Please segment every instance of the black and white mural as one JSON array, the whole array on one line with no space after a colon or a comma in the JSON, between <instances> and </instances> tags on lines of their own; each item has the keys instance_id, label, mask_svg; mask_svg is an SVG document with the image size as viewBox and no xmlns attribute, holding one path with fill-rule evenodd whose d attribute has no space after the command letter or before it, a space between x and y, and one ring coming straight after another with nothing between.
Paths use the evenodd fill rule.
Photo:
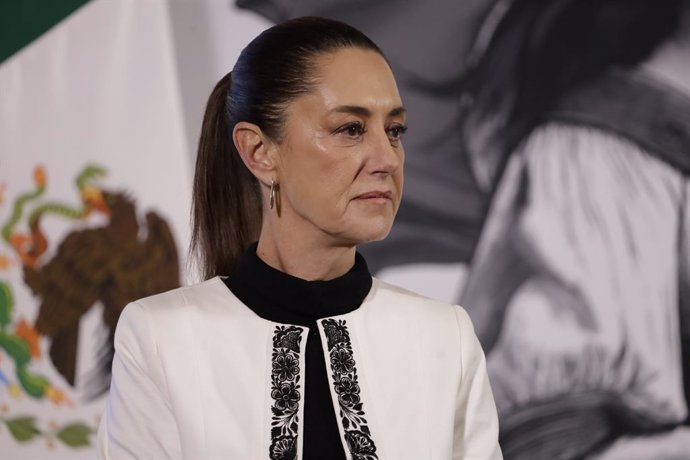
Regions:
<instances>
[{"instance_id":1,"label":"black and white mural","mask_svg":"<svg viewBox=\"0 0 690 460\"><path fill-rule=\"evenodd\" d=\"M393 65L412 126L406 138L406 192L396 225L389 239L364 249L375 270L418 263L465 264L468 273L455 300L468 309L488 357L489 372L501 420L501 442L506 459L690 459L690 429L687 404L690 388L690 37L690 0L595 0L471 0L455 1L237 0L237 5L275 21L303 15L319 15L344 20L367 32L382 48Z\"/></svg>"}]
</instances>

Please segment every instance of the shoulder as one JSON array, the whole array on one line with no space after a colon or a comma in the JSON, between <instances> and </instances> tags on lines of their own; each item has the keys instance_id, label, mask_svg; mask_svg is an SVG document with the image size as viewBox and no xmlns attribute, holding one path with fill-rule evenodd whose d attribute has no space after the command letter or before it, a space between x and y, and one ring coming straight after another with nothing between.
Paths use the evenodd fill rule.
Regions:
<instances>
[{"instance_id":1,"label":"shoulder","mask_svg":"<svg viewBox=\"0 0 690 460\"><path fill-rule=\"evenodd\" d=\"M209 306L227 303L234 299L227 288L219 277L215 277L197 284L179 287L174 289L139 299L130 304L136 306L150 315L156 316L161 314L168 315L177 313L181 313L187 310L196 310L200 305ZM128 308L134 309L135 308L128 305Z\"/></svg>"},{"instance_id":2,"label":"shoulder","mask_svg":"<svg viewBox=\"0 0 690 460\"><path fill-rule=\"evenodd\" d=\"M388 330L393 329L404 332L402 340L407 340L411 337L417 337L416 347L424 345L426 350L436 350L439 356L449 356L450 360L460 365L462 375L474 372L473 369L485 360L483 351L475 332L470 316L462 306L452 304L429 298L403 288L375 279L372 289L372 310L376 323L386 324L386 334L390 335Z\"/></svg>"},{"instance_id":3,"label":"shoulder","mask_svg":"<svg viewBox=\"0 0 690 460\"><path fill-rule=\"evenodd\" d=\"M428 297L402 287L388 283L377 278L373 278L372 289L370 295L372 301L381 302L388 302L393 301L398 305L413 308L449 310L462 307Z\"/></svg>"},{"instance_id":4,"label":"shoulder","mask_svg":"<svg viewBox=\"0 0 690 460\"><path fill-rule=\"evenodd\" d=\"M383 340L399 353L413 353L423 356L435 356L448 372L456 365L461 376L461 369L481 356L481 351L469 316L463 307L427 297L400 287L375 279L372 290L360 309L360 325L364 334L372 334L377 342Z\"/></svg>"},{"instance_id":5,"label":"shoulder","mask_svg":"<svg viewBox=\"0 0 690 460\"><path fill-rule=\"evenodd\" d=\"M381 280L374 278L371 293L367 300L379 311L387 315L406 316L412 320L427 323L438 323L472 330L472 325L469 316L463 307L427 297L404 288L396 286Z\"/></svg>"},{"instance_id":6,"label":"shoulder","mask_svg":"<svg viewBox=\"0 0 690 460\"><path fill-rule=\"evenodd\" d=\"M119 318L116 334L124 329L138 329L146 326L152 334L157 331L174 331L186 327L192 322L197 322L207 317L217 317L213 312L223 315L232 315L232 311L241 311L246 308L233 296L220 278L216 277L197 284L181 287L136 300L126 305Z\"/></svg>"}]
</instances>

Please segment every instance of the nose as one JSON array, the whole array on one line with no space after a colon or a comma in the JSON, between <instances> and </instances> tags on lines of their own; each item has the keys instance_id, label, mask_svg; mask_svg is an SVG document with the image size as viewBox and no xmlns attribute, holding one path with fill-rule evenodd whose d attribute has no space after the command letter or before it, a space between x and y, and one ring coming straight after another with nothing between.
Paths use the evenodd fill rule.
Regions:
<instances>
[{"instance_id":1,"label":"nose","mask_svg":"<svg viewBox=\"0 0 690 460\"><path fill-rule=\"evenodd\" d=\"M390 175L396 172L403 165L404 157L404 151L401 140L392 143L384 128L379 130L370 137L368 156L368 169L371 174L384 175Z\"/></svg>"}]
</instances>

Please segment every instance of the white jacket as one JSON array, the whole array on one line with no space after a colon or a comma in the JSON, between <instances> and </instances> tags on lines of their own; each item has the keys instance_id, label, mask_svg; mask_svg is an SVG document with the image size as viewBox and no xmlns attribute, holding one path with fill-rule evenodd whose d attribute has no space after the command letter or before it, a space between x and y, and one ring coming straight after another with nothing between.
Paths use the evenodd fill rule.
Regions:
<instances>
[{"instance_id":1,"label":"white jacket","mask_svg":"<svg viewBox=\"0 0 690 460\"><path fill-rule=\"evenodd\" d=\"M258 316L233 295L218 276L195 286L181 288L131 303L122 312L115 335L115 353L109 399L98 433L98 452L102 459L238 459L301 458L303 418L304 362L307 328L275 323ZM341 438L348 458L372 460L443 459L501 460L497 415L486 372L484 356L468 316L462 308L427 299L374 279L371 290L357 311L318 321Z\"/></svg>"}]
</instances>

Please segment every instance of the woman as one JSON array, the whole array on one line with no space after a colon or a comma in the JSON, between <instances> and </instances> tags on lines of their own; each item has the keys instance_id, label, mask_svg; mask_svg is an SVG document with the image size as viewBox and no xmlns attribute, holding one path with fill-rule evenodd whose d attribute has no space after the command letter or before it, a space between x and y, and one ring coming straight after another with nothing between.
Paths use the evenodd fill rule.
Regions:
<instances>
[{"instance_id":1,"label":"woman","mask_svg":"<svg viewBox=\"0 0 690 460\"><path fill-rule=\"evenodd\" d=\"M263 32L243 50L232 72L221 80L210 97L202 129L194 188L193 247L198 251L207 282L136 301L123 311L116 334L111 393L99 432L99 450L103 458L283 459L294 458L422 459L431 458L500 459L495 408L486 375L484 357L465 310L423 298L371 278L364 260L355 252L358 244L383 238L389 231L401 199L405 114L390 67L378 48L366 36L342 23L316 18L302 18L282 23Z\"/></svg>"}]
</instances>

